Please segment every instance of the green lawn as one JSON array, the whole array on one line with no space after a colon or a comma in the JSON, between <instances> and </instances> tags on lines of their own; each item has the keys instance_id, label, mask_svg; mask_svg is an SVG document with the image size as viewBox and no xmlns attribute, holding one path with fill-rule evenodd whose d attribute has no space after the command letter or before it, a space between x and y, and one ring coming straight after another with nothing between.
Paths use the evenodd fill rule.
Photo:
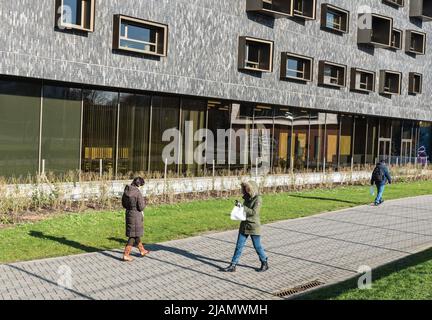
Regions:
<instances>
[{"instance_id":1,"label":"green lawn","mask_svg":"<svg viewBox=\"0 0 432 320\"><path fill-rule=\"evenodd\" d=\"M357 288L357 282L358 278L353 279L325 288L315 291L310 294L299 298L307 300L312 299L353 300L432 300L432 248L419 253L381 267L372 271L372 288L368 290L361 290Z\"/></svg>"},{"instance_id":2,"label":"green lawn","mask_svg":"<svg viewBox=\"0 0 432 320\"><path fill-rule=\"evenodd\" d=\"M82 253L122 247L125 241L124 230L124 211L106 212L66 214L35 223L29 223L0 230L0 263L20 261ZM230 220L229 215L233 205L233 199L214 199L216 200L198 201L174 205L164 205L147 208L145 212L145 243L152 243L192 236L203 232L236 229L239 224ZM261 217L263 223L307 216L318 213L371 203L373 199L369 194L369 186L358 186L354 187L340 187L329 190L317 190L293 193L268 194L263 196L263 205ZM392 199L427 194L432 194L432 181L394 184L386 188L385 199Z\"/></svg>"}]
</instances>

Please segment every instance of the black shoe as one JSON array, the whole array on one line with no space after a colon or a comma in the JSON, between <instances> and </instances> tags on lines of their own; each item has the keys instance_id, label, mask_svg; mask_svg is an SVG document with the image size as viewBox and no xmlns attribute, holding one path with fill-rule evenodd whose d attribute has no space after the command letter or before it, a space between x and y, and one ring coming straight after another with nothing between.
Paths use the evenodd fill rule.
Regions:
<instances>
[{"instance_id":1,"label":"black shoe","mask_svg":"<svg viewBox=\"0 0 432 320\"><path fill-rule=\"evenodd\" d=\"M223 268L222 271L227 272L235 272L236 270L236 265L232 264L230 264L227 268Z\"/></svg>"},{"instance_id":2,"label":"black shoe","mask_svg":"<svg viewBox=\"0 0 432 320\"><path fill-rule=\"evenodd\" d=\"M264 261L266 262L261 262L261 268L257 271L260 272L264 272L268 270L269 268L268 264L268 260Z\"/></svg>"}]
</instances>

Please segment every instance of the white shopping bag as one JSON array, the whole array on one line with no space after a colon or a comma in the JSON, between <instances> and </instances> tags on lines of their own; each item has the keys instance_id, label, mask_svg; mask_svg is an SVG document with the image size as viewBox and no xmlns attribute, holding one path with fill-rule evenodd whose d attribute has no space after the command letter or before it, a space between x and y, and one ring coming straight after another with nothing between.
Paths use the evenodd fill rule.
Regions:
<instances>
[{"instance_id":1,"label":"white shopping bag","mask_svg":"<svg viewBox=\"0 0 432 320\"><path fill-rule=\"evenodd\" d=\"M374 196L375 194L375 187L373 186L371 186L369 191L371 196Z\"/></svg>"},{"instance_id":2,"label":"white shopping bag","mask_svg":"<svg viewBox=\"0 0 432 320\"><path fill-rule=\"evenodd\" d=\"M231 212L231 220L241 221L245 221L246 219L246 215L243 206L239 207L238 206L234 206L233 210Z\"/></svg>"}]
</instances>

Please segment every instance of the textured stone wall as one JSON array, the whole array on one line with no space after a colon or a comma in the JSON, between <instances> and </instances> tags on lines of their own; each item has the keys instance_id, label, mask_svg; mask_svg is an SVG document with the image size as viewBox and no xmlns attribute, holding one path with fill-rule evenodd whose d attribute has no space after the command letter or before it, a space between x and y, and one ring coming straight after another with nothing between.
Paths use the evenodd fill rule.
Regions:
<instances>
[{"instance_id":1,"label":"textured stone wall","mask_svg":"<svg viewBox=\"0 0 432 320\"><path fill-rule=\"evenodd\" d=\"M206 97L258 102L346 112L425 120L432 120L431 96L432 36L432 22L423 23L409 19L409 0L405 1L405 7L399 9L386 5L380 0L318 0L317 20L303 23L290 19L273 19L258 15L245 13L246 0L96 0L95 32L86 35L75 33L55 31L54 26L54 0L0 0L0 74L55 80L97 85L193 95ZM357 8L361 5L369 5L374 12L393 17L395 28L421 30L428 33L426 55L414 57L408 55L403 51L392 51L384 49L366 49L357 47ZM403 72L402 96L383 97L377 93L365 94L351 92L348 88L337 90L317 86L318 63L321 59L377 71L387 69ZM168 56L158 59L112 52L113 15L118 13L169 24ZM274 72L259 74L239 72L237 68L238 36L250 36L275 40ZM315 57L314 81L308 84L280 81L280 54L283 50ZM344 8L351 12L350 33L342 36L320 30L320 6L324 1ZM408 95L408 72L418 72L423 74L423 94L416 96Z\"/></svg>"}]
</instances>

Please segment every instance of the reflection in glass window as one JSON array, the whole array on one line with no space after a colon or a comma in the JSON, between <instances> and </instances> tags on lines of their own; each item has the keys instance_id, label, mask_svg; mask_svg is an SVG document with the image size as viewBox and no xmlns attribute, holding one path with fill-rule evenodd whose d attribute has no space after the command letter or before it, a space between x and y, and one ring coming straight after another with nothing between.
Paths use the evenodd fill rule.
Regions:
<instances>
[{"instance_id":1,"label":"reflection in glass window","mask_svg":"<svg viewBox=\"0 0 432 320\"><path fill-rule=\"evenodd\" d=\"M55 86L44 86L43 93L44 96L43 103L41 157L45 160L45 171L57 174L67 173L69 171L75 171L80 169L80 156L82 96L81 89Z\"/></svg>"},{"instance_id":2,"label":"reflection in glass window","mask_svg":"<svg viewBox=\"0 0 432 320\"><path fill-rule=\"evenodd\" d=\"M274 124L274 136L273 159L273 164L276 172L286 172L291 166L291 140L292 136L293 116L292 110L290 108L282 107L276 107L274 113L275 111Z\"/></svg>"},{"instance_id":3,"label":"reflection in glass window","mask_svg":"<svg viewBox=\"0 0 432 320\"><path fill-rule=\"evenodd\" d=\"M150 170L153 172L159 172L163 173L165 169L165 159L163 159L163 151L164 147L173 142L173 138L179 140L179 136L170 137L171 141L163 141L163 135L166 130L173 129L178 129L179 123L180 100L178 97L158 96L153 96L152 103L152 116L151 139L151 145ZM177 158L174 163L168 165L168 170L173 173L177 173L177 164L179 161L178 157L180 156L177 151L177 154L171 153L172 157Z\"/></svg>"},{"instance_id":4,"label":"reflection in glass window","mask_svg":"<svg viewBox=\"0 0 432 320\"><path fill-rule=\"evenodd\" d=\"M194 141L194 136L197 131L205 128L206 112L207 104L205 100L197 99L181 99L181 131L183 136L183 140L181 144L181 161L179 171L187 175L203 175L203 165L196 162L194 156L194 152L199 145L206 141Z\"/></svg>"},{"instance_id":5,"label":"reflection in glass window","mask_svg":"<svg viewBox=\"0 0 432 320\"><path fill-rule=\"evenodd\" d=\"M103 172L115 174L116 144L117 120L118 92L114 92L93 90L83 90L83 118L82 147L82 170L86 172L99 172L101 163Z\"/></svg>"},{"instance_id":6,"label":"reflection in glass window","mask_svg":"<svg viewBox=\"0 0 432 320\"><path fill-rule=\"evenodd\" d=\"M6 80L0 80L0 176L25 176L29 174L34 175L38 172L39 127L41 98L40 100L41 89L40 85L35 84L28 82L22 82Z\"/></svg>"},{"instance_id":7,"label":"reflection in glass window","mask_svg":"<svg viewBox=\"0 0 432 320\"><path fill-rule=\"evenodd\" d=\"M138 95L126 93L120 93L120 102L118 144L118 173L125 174L144 172L148 170L148 165L150 114L151 96L147 95Z\"/></svg>"}]
</instances>

